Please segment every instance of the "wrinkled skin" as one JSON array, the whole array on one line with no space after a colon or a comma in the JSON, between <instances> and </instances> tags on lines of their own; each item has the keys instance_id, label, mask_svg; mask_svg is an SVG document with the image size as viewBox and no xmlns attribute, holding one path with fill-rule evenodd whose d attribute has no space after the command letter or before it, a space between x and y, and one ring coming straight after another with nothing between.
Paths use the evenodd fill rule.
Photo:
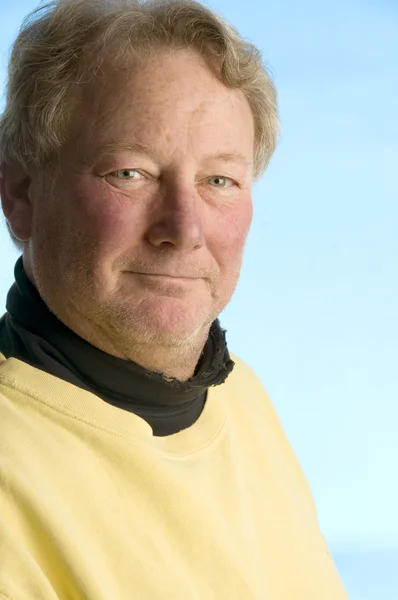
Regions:
<instances>
[{"instance_id":1,"label":"wrinkled skin","mask_svg":"<svg viewBox=\"0 0 398 600\"><path fill-rule=\"evenodd\" d=\"M192 376L212 323L230 300L238 281L244 247L252 217L251 188L252 184L254 129L251 111L242 93L225 87L200 58L185 50L177 52L159 52L147 60L134 72L113 71L85 92L68 139L59 156L60 170L47 174L52 186L40 185L39 173L10 170L1 183L3 210L13 232L19 239L28 241L23 260L26 271L50 309L73 331L103 351L185 381ZM141 273L162 274L175 277L149 276Z\"/></svg>"}]
</instances>

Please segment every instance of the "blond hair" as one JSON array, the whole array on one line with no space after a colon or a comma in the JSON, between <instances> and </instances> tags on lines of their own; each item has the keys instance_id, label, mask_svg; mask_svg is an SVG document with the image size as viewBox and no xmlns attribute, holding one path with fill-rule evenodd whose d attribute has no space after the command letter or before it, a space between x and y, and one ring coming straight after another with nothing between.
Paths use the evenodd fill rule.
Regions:
<instances>
[{"instance_id":1,"label":"blond hair","mask_svg":"<svg viewBox=\"0 0 398 600\"><path fill-rule=\"evenodd\" d=\"M251 108L255 127L254 176L257 180L265 170L276 146L278 134L276 91L257 48L242 38L235 29L212 11L195 0L59 0L40 6L25 19L13 47L9 64L6 108L0 119L0 172L14 163L26 168L44 169L54 158L65 140L73 111L71 106L82 86L89 84L102 67L123 62L127 65L159 47L174 49L190 48L201 55L225 85L243 92ZM25 245L17 240L10 232L15 244L21 248Z\"/></svg>"}]
</instances>

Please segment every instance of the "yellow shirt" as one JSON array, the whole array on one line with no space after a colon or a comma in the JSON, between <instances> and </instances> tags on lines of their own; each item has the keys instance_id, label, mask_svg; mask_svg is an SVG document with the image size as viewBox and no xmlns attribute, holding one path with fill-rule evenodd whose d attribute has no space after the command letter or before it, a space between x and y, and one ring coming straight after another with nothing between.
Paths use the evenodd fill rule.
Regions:
<instances>
[{"instance_id":1,"label":"yellow shirt","mask_svg":"<svg viewBox=\"0 0 398 600\"><path fill-rule=\"evenodd\" d=\"M13 358L7 360L0 353L0 597L15 600L348 600L347 596L319 528L309 487L259 379L247 365L233 355L236 366L224 384L210 389L204 410L193 426L167 437L154 437L150 426L142 418L109 404L93 394Z\"/></svg>"}]
</instances>

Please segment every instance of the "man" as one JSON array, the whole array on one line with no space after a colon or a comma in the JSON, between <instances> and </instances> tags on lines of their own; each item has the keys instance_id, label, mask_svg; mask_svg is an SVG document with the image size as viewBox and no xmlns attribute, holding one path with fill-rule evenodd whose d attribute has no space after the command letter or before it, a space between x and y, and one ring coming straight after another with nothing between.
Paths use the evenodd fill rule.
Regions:
<instances>
[{"instance_id":1,"label":"man","mask_svg":"<svg viewBox=\"0 0 398 600\"><path fill-rule=\"evenodd\" d=\"M257 51L212 12L191 0L142 3L132 0L61 0L38 11L24 23L11 55L7 103L0 125L1 202L9 231L21 251L0 329L0 597L12 600L90 599L340 600L347 597L322 536L308 485L257 376L238 358L230 355L217 317L231 298L238 279L244 246L252 218L251 186L264 170L275 147L277 135L276 94Z\"/></svg>"}]
</instances>

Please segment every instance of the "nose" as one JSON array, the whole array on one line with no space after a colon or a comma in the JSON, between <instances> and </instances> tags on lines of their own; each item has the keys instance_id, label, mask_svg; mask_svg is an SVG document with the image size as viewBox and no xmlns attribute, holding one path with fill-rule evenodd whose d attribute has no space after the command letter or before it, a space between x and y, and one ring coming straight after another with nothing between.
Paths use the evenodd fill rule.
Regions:
<instances>
[{"instance_id":1,"label":"nose","mask_svg":"<svg viewBox=\"0 0 398 600\"><path fill-rule=\"evenodd\" d=\"M201 248L205 242L203 223L203 201L194 187L180 186L173 186L173 189L164 190L158 205L151 218L151 222L148 228L146 237L149 243L154 246L159 247L171 245L180 250L189 250Z\"/></svg>"}]
</instances>

